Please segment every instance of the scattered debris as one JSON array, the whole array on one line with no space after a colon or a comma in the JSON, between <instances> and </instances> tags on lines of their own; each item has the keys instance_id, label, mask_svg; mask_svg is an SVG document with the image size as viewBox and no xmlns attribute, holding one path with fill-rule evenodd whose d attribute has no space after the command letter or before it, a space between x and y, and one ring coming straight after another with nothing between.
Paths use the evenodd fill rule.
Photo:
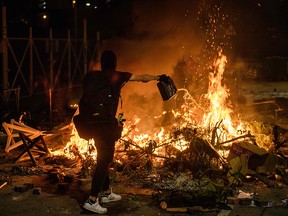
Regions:
<instances>
[{"instance_id":1,"label":"scattered debris","mask_svg":"<svg viewBox=\"0 0 288 216\"><path fill-rule=\"evenodd\" d=\"M154 188L153 199L159 203L159 207L169 212L186 212L193 214L210 212L215 214L223 209L230 210L228 204L238 205L265 206L271 206L280 205L259 199L255 193L240 191L237 195L233 194L233 189L246 181L252 181L261 182L270 187L276 188L288 182L286 147L287 141L286 131L279 126L270 131L261 126L263 128L274 136L273 150L267 150L258 146L256 137L249 130L236 137L221 142L219 131L223 130L223 121L221 121L208 131L194 124L188 124L171 130L169 138L160 140L149 140L139 143L124 137L117 143L114 161L111 168L111 176L113 181L118 182L127 180L145 187ZM44 173L48 174L51 184L57 184L56 188L63 192L70 189L71 184L75 182L81 188L86 186L93 172L96 163L95 158L95 147L86 140L85 145L87 151L84 155L75 143L71 143L64 148L65 155L50 155L42 159L40 165L33 167L13 166L9 172L12 175L40 175ZM41 189L25 183L26 185L14 187L14 191L23 192L33 188L33 194L40 194ZM60 143L72 137L71 133L61 133L53 137L53 142ZM1 188L7 185L7 181L1 179ZM73 168L78 171L72 174L66 171ZM136 127L131 127L127 133L133 133ZM53 166L48 170L41 169L43 166ZM287 206L287 200L283 199L281 205ZM211 133L211 137L206 134Z\"/></svg>"},{"instance_id":2,"label":"scattered debris","mask_svg":"<svg viewBox=\"0 0 288 216\"><path fill-rule=\"evenodd\" d=\"M35 195L40 195L41 193L41 188L34 188L32 193Z\"/></svg>"},{"instance_id":3,"label":"scattered debris","mask_svg":"<svg viewBox=\"0 0 288 216\"><path fill-rule=\"evenodd\" d=\"M34 184L26 183L24 183L23 186L15 186L14 189L15 192L21 192L22 193L34 188Z\"/></svg>"},{"instance_id":4,"label":"scattered debris","mask_svg":"<svg viewBox=\"0 0 288 216\"><path fill-rule=\"evenodd\" d=\"M8 185L8 182L7 181L5 182L0 185L0 189L1 189L7 185Z\"/></svg>"}]
</instances>

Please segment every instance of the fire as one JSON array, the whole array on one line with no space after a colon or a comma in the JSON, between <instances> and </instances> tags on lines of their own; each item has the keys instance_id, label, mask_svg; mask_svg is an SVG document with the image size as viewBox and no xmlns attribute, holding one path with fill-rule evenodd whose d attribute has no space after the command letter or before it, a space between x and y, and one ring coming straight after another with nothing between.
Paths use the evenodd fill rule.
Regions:
<instances>
[{"instance_id":1,"label":"fire","mask_svg":"<svg viewBox=\"0 0 288 216\"><path fill-rule=\"evenodd\" d=\"M229 108L228 97L230 96L228 88L224 85L222 85L223 75L225 70L225 66L227 62L227 59L225 55L224 56L221 50L220 50L216 59L214 63L214 71L209 74L209 81L208 94L207 92L206 97L210 102L209 112L203 115L203 123L204 127L212 128L221 122L222 122L225 128L229 134L236 135L235 130L230 115L232 112L231 108Z\"/></svg>"},{"instance_id":2,"label":"fire","mask_svg":"<svg viewBox=\"0 0 288 216\"><path fill-rule=\"evenodd\" d=\"M73 158L78 157L81 159L85 159L89 156L96 159L97 153L94 141L93 139L87 140L80 138L76 129L73 123L72 122L69 126L69 127L71 131L70 139L69 141L64 148L64 149L56 151L53 152L54 155L65 155L69 158Z\"/></svg>"},{"instance_id":3,"label":"fire","mask_svg":"<svg viewBox=\"0 0 288 216\"><path fill-rule=\"evenodd\" d=\"M186 89L179 89L178 91L184 91L183 98L185 102L180 109L174 110L172 112L175 118L174 124L169 127L154 128L144 133L137 127L141 120L138 116L134 116L130 121L125 122L125 126L122 134L122 138L116 143L116 149L140 149L151 152L152 154L164 157L167 155L167 148L174 148L182 152L189 147L191 141L191 137L184 137L182 131L188 128L192 130L187 132L193 135L193 130L197 128L197 133L202 133L205 138L213 143L216 136L218 143L227 143L226 141L242 134L253 129L250 124L241 122L236 126L234 126L231 116L233 112L232 107L229 101L230 92L226 85L222 84L227 58L220 50L213 64L214 69L209 75L209 84L207 94L203 96L210 103L206 109L193 98ZM73 124L72 123L71 138L62 152L69 157L75 157L75 153L84 160L87 156L92 156L95 160L97 156L96 148L94 144L94 140L84 140L80 138ZM270 141L269 137L262 135L260 140L266 142ZM220 156L228 152L219 152L223 150L218 149ZM155 117L155 121L158 121L158 117Z\"/></svg>"}]
</instances>

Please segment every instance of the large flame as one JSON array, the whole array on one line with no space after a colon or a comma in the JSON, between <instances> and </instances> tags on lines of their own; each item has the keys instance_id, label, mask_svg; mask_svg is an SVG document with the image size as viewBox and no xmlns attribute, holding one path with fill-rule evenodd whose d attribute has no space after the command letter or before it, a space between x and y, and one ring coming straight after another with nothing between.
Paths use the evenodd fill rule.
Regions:
<instances>
[{"instance_id":1,"label":"large flame","mask_svg":"<svg viewBox=\"0 0 288 216\"><path fill-rule=\"evenodd\" d=\"M228 131L230 132L233 128L231 124L231 121L230 114L232 111L227 105L227 101L229 94L229 90L226 86L222 84L223 75L225 70L225 65L227 61L227 59L225 55L223 55L221 51L219 51L219 55L216 59L214 63L214 71L209 74L209 85L208 92L206 96L209 100L210 102L209 113L205 114L204 113L203 121L203 125L207 127L213 127L218 123L223 120L224 124L228 126Z\"/></svg>"},{"instance_id":2,"label":"large flame","mask_svg":"<svg viewBox=\"0 0 288 216\"><path fill-rule=\"evenodd\" d=\"M212 129L221 124L223 128L222 129L226 131L222 141L226 141L224 140L232 137L230 136L235 136L239 135L238 131L241 131L241 123L237 126L233 125L233 122L231 118L231 114L233 113L231 104L229 101L229 97L230 95L229 90L225 84L223 84L223 77L225 69L225 66L227 62L227 58L222 52L222 50L220 50L217 57L214 62L213 67L214 65L214 69L209 75L209 82L208 93L206 94L206 98L209 99L210 105L207 113L204 114L203 119L203 126L209 129Z\"/></svg>"},{"instance_id":3,"label":"large flame","mask_svg":"<svg viewBox=\"0 0 288 216\"><path fill-rule=\"evenodd\" d=\"M229 101L230 92L228 87L222 83L225 70L225 66L227 62L227 58L220 49L217 57L215 59L213 66L214 70L209 75L209 84L207 93L204 97L209 101L209 105L204 109L201 105L197 103L187 90L183 89L179 90L185 92L183 97L185 102L180 109L174 110L171 112L174 114L175 120L173 127L163 128L165 127L153 128L148 131L143 132L138 129L137 125L141 122L141 118L135 116L129 121L125 122L125 126L120 141L117 143L116 148L123 148L128 143L130 149L136 148L147 149L154 154L165 156L167 154L166 150L168 145L176 149L182 151L189 147L190 141L181 135L176 138L171 135L171 131L189 125L189 127L195 127L204 131L206 138L211 140L213 136L213 129L217 137L219 142L225 143L228 140L240 135L239 132L243 133L243 131L253 131L250 124L234 120L234 123L237 122L236 127L233 123L231 115L233 113L231 104ZM79 153L76 154L84 159L88 156L96 158L97 154L96 148L93 140L86 141L79 137L74 125L72 125L71 138L64 149L62 153L69 157L75 157L75 151ZM262 135L259 141L269 143L270 139L269 137ZM158 121L159 117L155 117L155 121Z\"/></svg>"}]
</instances>

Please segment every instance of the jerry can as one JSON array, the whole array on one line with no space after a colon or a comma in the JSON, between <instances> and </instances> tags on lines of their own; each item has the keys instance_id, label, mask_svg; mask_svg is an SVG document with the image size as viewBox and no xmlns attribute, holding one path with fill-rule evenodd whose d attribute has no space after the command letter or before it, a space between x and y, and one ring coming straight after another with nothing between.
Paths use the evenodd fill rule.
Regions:
<instances>
[{"instance_id":1,"label":"jerry can","mask_svg":"<svg viewBox=\"0 0 288 216\"><path fill-rule=\"evenodd\" d=\"M168 79L164 82L159 81L157 84L157 86L163 100L164 101L166 101L170 99L176 94L177 90L177 89L175 85L173 80L169 77L166 78Z\"/></svg>"}]
</instances>

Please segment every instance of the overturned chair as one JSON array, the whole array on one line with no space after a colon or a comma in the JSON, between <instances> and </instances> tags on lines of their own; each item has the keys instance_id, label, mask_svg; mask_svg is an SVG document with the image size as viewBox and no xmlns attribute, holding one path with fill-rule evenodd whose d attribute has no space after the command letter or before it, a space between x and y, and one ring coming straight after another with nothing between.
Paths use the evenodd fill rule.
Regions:
<instances>
[{"instance_id":1,"label":"overturned chair","mask_svg":"<svg viewBox=\"0 0 288 216\"><path fill-rule=\"evenodd\" d=\"M19 135L25 147L24 151L15 159L15 163L16 162L22 158L27 152L34 166L37 166L37 162L34 155L34 152L38 152L36 153L39 154L45 155L49 153L49 151L44 140L42 135L40 135L37 137L33 139L31 139L23 133L19 133Z\"/></svg>"},{"instance_id":2,"label":"overturned chair","mask_svg":"<svg viewBox=\"0 0 288 216\"><path fill-rule=\"evenodd\" d=\"M6 146L5 150L7 153L12 150L20 146L24 146L24 150L19 154L15 160L15 162L19 161L24 158L27 154L31 160L34 166L37 166L36 156L49 154L50 153L43 137L46 134L42 131L37 130L26 125L21 124L13 119L12 118L11 123L7 123L3 122L2 125L6 132L7 136Z\"/></svg>"}]
</instances>

